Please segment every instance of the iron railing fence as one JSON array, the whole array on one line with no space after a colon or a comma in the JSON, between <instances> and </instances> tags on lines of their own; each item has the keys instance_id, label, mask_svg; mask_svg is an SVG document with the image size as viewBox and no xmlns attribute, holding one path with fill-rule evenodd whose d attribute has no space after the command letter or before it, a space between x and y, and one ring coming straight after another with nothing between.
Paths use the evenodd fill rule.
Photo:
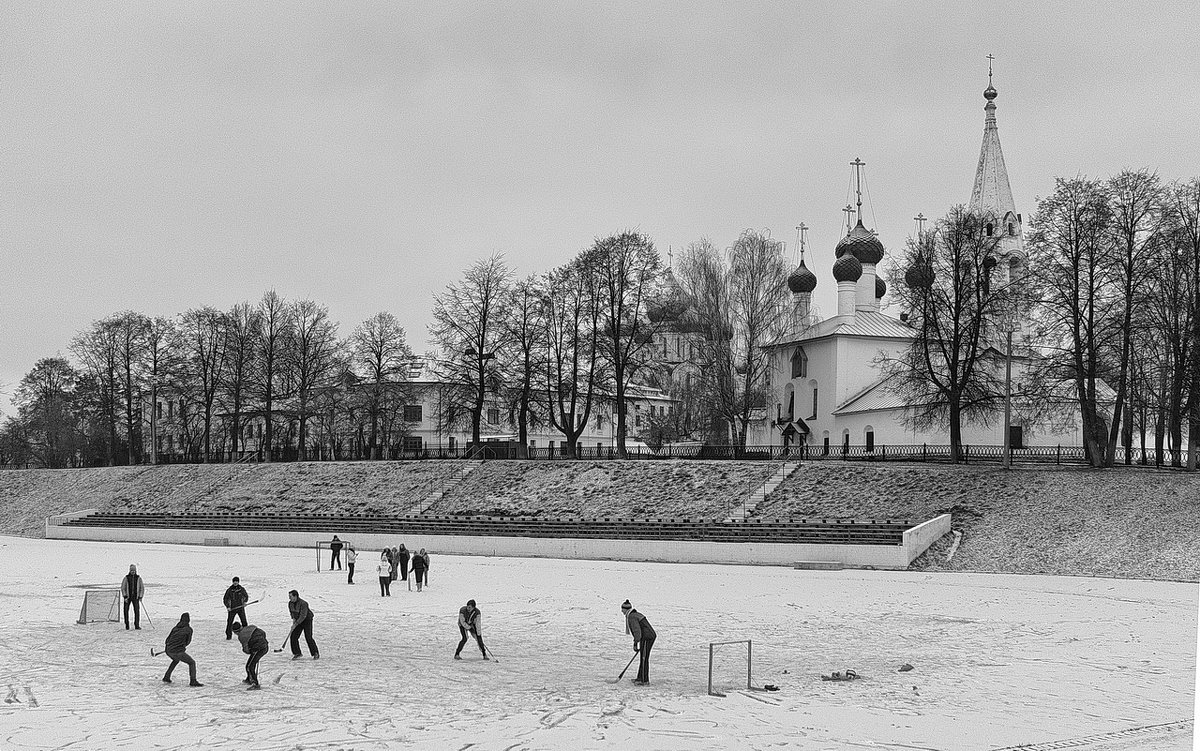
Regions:
<instances>
[{"instance_id":1,"label":"iron railing fence","mask_svg":"<svg viewBox=\"0 0 1200 751\"><path fill-rule=\"evenodd\" d=\"M837 446L794 446L670 445L654 450L644 447L630 447L623 458L614 446L576 446L572 453L565 446L524 448L511 444L457 444L451 445L426 445L419 449L389 449L380 459L311 455L309 461L454 460L614 460L624 458L634 460L695 459L699 460L905 462L953 463L951 446L936 444L889 444ZM1026 466L1084 466L1089 463L1086 450L1083 446L1056 445L1017 448L1012 450L1012 464ZM1115 465L1158 468L1176 468L1186 465L1187 450L1136 448L1128 450L1118 446ZM266 461L263 451L212 454L205 463L203 456L194 454L159 454L159 464L242 463ZM959 464L999 464L1003 462L1004 447L1000 445L968 444L962 447ZM272 462L297 462L297 453L294 449L275 452Z\"/></svg>"}]
</instances>

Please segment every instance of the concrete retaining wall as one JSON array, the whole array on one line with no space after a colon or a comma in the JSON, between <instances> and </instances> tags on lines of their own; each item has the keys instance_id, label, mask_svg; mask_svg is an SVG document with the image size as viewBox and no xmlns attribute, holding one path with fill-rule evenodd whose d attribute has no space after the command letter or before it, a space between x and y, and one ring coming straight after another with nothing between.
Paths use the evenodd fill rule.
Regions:
<instances>
[{"instance_id":1,"label":"concrete retaining wall","mask_svg":"<svg viewBox=\"0 0 1200 751\"><path fill-rule=\"evenodd\" d=\"M135 528L115 527L69 527L47 520L46 538L102 541L204 544L206 539L227 538L230 546L314 548L318 540L327 540L336 533L364 554L403 542L412 551L424 547L432 553L466 555L604 560L612 559L688 563L729 563L790 566L799 561L837 561L848 567L871 567L883 569L903 569L935 540L949 530L949 514L904 532L904 545L798 544L790 543L731 543L695 541L574 538L541 538L450 535L399 536L392 534L357 534L348 538L332 527L329 534L319 538L308 532L245 530Z\"/></svg>"}]
</instances>

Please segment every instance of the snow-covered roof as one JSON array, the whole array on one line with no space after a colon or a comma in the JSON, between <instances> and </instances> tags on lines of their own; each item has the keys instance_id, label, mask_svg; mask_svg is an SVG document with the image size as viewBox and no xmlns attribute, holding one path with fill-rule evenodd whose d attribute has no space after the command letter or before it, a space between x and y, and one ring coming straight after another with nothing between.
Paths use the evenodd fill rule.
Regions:
<instances>
[{"instance_id":1,"label":"snow-covered roof","mask_svg":"<svg viewBox=\"0 0 1200 751\"><path fill-rule=\"evenodd\" d=\"M853 318L837 316L826 319L815 324L804 331L796 338L763 347L766 349L833 336L849 336L870 338L911 340L915 335L915 331L909 324L877 311L860 310L855 312Z\"/></svg>"}]
</instances>

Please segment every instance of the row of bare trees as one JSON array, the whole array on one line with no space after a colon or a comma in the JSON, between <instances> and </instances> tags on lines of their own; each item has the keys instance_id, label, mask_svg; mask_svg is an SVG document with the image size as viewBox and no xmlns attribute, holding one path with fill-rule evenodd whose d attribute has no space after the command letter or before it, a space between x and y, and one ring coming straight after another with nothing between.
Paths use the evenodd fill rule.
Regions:
<instances>
[{"instance_id":1,"label":"row of bare trees","mask_svg":"<svg viewBox=\"0 0 1200 751\"><path fill-rule=\"evenodd\" d=\"M1142 450L1153 444L1154 455L1195 470L1200 453L1200 180L1167 184L1148 170L1128 170L1107 179L1059 179L1052 194L1039 202L1023 256L1012 269L997 265L1004 236L992 232L996 218L978 215L958 206L931 230L910 240L901 263L891 271L892 288L917 331L913 344L902 356L883 362L886 371L912 406L908 421L919 429L948 429L954 459L962 454L961 426L968 421L995 421L1006 395L1003 373L1004 335L1023 321L1022 389L1015 404L1026 420L1059 426L1078 418L1089 462L1098 467L1134 461L1135 435Z\"/></svg>"},{"instance_id":2,"label":"row of bare trees","mask_svg":"<svg viewBox=\"0 0 1200 751\"><path fill-rule=\"evenodd\" d=\"M403 386L412 357L403 330L391 313L380 312L359 325L348 339L341 340L326 308L310 300L287 301L271 290L256 303L241 302L225 312L209 307L194 308L172 318L153 318L127 310L97 321L73 339L69 348L78 365L61 356L41 359L23 379L16 393L17 416L9 419L0 431L0 448L7 463L33 463L49 467L158 463L162 432L179 438L178 453L203 462L215 455L253 451L269 462L282 448L294 444L301 459L306 458L312 421L321 419L331 432L330 414L365 415L365 451L377 456L381 449L380 435L402 429ZM246 430L248 425L261 426L261 433ZM289 432L286 440L277 434L281 428Z\"/></svg>"}]
</instances>

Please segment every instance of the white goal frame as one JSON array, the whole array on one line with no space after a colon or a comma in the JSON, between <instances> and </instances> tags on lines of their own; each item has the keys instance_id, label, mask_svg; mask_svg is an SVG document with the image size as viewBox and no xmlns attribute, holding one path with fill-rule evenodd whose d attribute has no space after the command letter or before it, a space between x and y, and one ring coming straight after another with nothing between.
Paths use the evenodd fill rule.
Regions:
<instances>
[{"instance_id":1,"label":"white goal frame","mask_svg":"<svg viewBox=\"0 0 1200 751\"><path fill-rule=\"evenodd\" d=\"M85 625L95 622L121 622L121 592L119 588L92 588L84 590L84 597L77 624ZM97 617L90 617L88 609L89 596L95 601ZM101 600L106 597L111 598L107 606L108 613L103 617L98 616L103 607Z\"/></svg>"},{"instance_id":2,"label":"white goal frame","mask_svg":"<svg viewBox=\"0 0 1200 751\"><path fill-rule=\"evenodd\" d=\"M318 572L322 571L321 557L323 552L330 554L330 545L333 540L320 540L315 543L316 553L316 569ZM349 541L344 539L338 539L343 545L342 553L344 554L349 545ZM343 554L342 561L344 570L345 564L345 559ZM327 569L332 571L337 569Z\"/></svg>"},{"instance_id":3,"label":"white goal frame","mask_svg":"<svg viewBox=\"0 0 1200 751\"><path fill-rule=\"evenodd\" d=\"M746 644L746 686L747 690L752 689L752 640L737 640L721 642L709 643L708 666L708 682L707 689L710 696L723 697L727 695L713 689L713 669L715 650L716 647L731 645L742 644Z\"/></svg>"}]
</instances>

